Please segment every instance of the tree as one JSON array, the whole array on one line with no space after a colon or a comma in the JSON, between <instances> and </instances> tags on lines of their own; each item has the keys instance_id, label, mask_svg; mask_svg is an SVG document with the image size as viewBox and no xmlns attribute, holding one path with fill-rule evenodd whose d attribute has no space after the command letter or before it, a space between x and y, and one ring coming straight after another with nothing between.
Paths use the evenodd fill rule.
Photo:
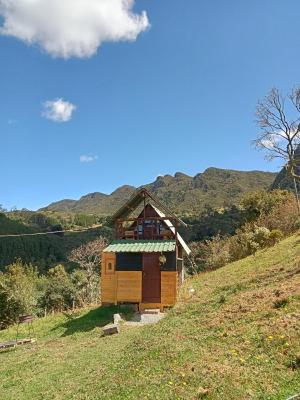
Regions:
<instances>
[{"instance_id":1,"label":"tree","mask_svg":"<svg viewBox=\"0 0 300 400\"><path fill-rule=\"evenodd\" d=\"M272 191L261 191L251 192L245 195L241 200L241 204L246 214L246 218L248 222L255 220L261 216L265 215L269 215L273 210L278 208L282 204L286 203L292 198L294 201L294 197L289 191L277 189Z\"/></svg>"},{"instance_id":2,"label":"tree","mask_svg":"<svg viewBox=\"0 0 300 400\"><path fill-rule=\"evenodd\" d=\"M60 264L55 267L50 269L47 274L44 283L45 287L44 289L44 293L41 299L41 306L45 309L49 311L62 311L66 309L70 309L73 305L76 299L76 288L72 282L71 275L67 273L63 265Z\"/></svg>"},{"instance_id":3,"label":"tree","mask_svg":"<svg viewBox=\"0 0 300 400\"><path fill-rule=\"evenodd\" d=\"M69 260L77 263L86 274L87 290L88 302L91 304L97 302L99 289L99 276L101 257L102 250L106 247L107 241L103 237L99 237L99 238L86 244L84 244L77 248L72 251L69 256Z\"/></svg>"},{"instance_id":4,"label":"tree","mask_svg":"<svg viewBox=\"0 0 300 400\"><path fill-rule=\"evenodd\" d=\"M37 283L38 285L39 277L37 271L33 266L21 263L21 260L17 260L14 264L8 266L5 273L0 273L0 329L10 324L8 323L16 322L21 314L32 313L36 310L38 294Z\"/></svg>"},{"instance_id":5,"label":"tree","mask_svg":"<svg viewBox=\"0 0 300 400\"><path fill-rule=\"evenodd\" d=\"M286 168L293 178L298 205L298 210L300 211L297 187L296 181L300 181L300 91L300 87L295 87L287 96L282 96L278 89L273 88L265 98L258 103L256 110L257 123L260 129L260 131L255 141L256 148L266 151L266 158L270 160L277 158L282 159Z\"/></svg>"}]
</instances>

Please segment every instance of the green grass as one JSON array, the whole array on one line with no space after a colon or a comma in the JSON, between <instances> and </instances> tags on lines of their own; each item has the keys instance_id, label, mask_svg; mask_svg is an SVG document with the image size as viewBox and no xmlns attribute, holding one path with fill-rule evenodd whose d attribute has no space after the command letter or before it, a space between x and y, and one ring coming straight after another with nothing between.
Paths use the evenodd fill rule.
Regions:
<instances>
[{"instance_id":1,"label":"green grass","mask_svg":"<svg viewBox=\"0 0 300 400\"><path fill-rule=\"evenodd\" d=\"M158 325L141 327L123 327L120 335L101 337L101 327L110 320L115 309L96 309L84 311L75 316L61 315L51 316L36 321L35 326L38 344L0 353L0 398L7 399L181 399L220 399L225 400L242 399L283 400L300 391L300 369L296 359L300 354L300 260L299 237L292 236L273 248L260 252L255 256L228 265L216 271L203 274L185 283L178 304ZM13 326L9 331L0 332L0 340L13 337L15 330ZM192 286L196 292L191 295L189 290Z\"/></svg>"}]
</instances>

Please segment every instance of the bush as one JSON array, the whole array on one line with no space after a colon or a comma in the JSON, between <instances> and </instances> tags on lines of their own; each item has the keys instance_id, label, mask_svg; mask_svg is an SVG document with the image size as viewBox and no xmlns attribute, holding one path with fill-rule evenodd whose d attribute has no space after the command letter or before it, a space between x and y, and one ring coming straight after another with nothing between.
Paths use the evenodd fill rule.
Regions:
<instances>
[{"instance_id":1,"label":"bush","mask_svg":"<svg viewBox=\"0 0 300 400\"><path fill-rule=\"evenodd\" d=\"M236 235L235 235L229 239L230 257L231 261L235 261L248 256L255 253L259 249L259 245L254 239L254 232L255 226L249 223L244 225L241 229L237 230Z\"/></svg>"},{"instance_id":2,"label":"bush","mask_svg":"<svg viewBox=\"0 0 300 400\"><path fill-rule=\"evenodd\" d=\"M50 311L62 311L71 308L75 302L76 296L76 289L71 279L71 275L67 273L63 265L58 265L48 271L46 278L47 278L45 290L44 294L41 299L41 305L45 310Z\"/></svg>"},{"instance_id":3,"label":"bush","mask_svg":"<svg viewBox=\"0 0 300 400\"><path fill-rule=\"evenodd\" d=\"M235 235L229 239L230 243L230 253L231 261L239 260L240 259L256 253L259 250L274 245L284 237L283 233L279 229L275 229L271 231L267 228L263 226L257 226L253 223L245 224L243 228L237 231L236 235Z\"/></svg>"},{"instance_id":4,"label":"bush","mask_svg":"<svg viewBox=\"0 0 300 400\"><path fill-rule=\"evenodd\" d=\"M14 263L15 264L10 265L4 273L0 273L0 328L3 328L11 323L16 322L21 314L33 314L37 309L37 305L39 296L38 289L38 285L39 277L37 271L33 266L24 264L19 260Z\"/></svg>"},{"instance_id":5,"label":"bush","mask_svg":"<svg viewBox=\"0 0 300 400\"><path fill-rule=\"evenodd\" d=\"M295 229L299 230L300 228L300 218L297 218L296 222L295 223Z\"/></svg>"},{"instance_id":6,"label":"bush","mask_svg":"<svg viewBox=\"0 0 300 400\"><path fill-rule=\"evenodd\" d=\"M263 226L257 226L259 227L255 227L253 234L252 241L255 241L253 242L257 243L257 247L260 249L264 248L268 246L270 242L270 230L267 228Z\"/></svg>"},{"instance_id":7,"label":"bush","mask_svg":"<svg viewBox=\"0 0 300 400\"><path fill-rule=\"evenodd\" d=\"M270 192L266 191L258 191L250 193L244 196L241 202L241 204L245 211L247 212L249 221L253 221L263 215L267 215L271 213L275 209L282 205L286 204L287 201L294 200L294 195L286 190L277 189Z\"/></svg>"},{"instance_id":8,"label":"bush","mask_svg":"<svg viewBox=\"0 0 300 400\"><path fill-rule=\"evenodd\" d=\"M279 230L283 233L284 237L293 233L297 230L297 221L298 211L296 199L293 195L290 195L285 202L280 204L269 213L261 215L256 222L258 225L267 227L270 231L275 230Z\"/></svg>"},{"instance_id":9,"label":"bush","mask_svg":"<svg viewBox=\"0 0 300 400\"><path fill-rule=\"evenodd\" d=\"M277 243L284 238L284 236L280 229L274 229L270 232L269 237L269 245L273 246Z\"/></svg>"},{"instance_id":10,"label":"bush","mask_svg":"<svg viewBox=\"0 0 300 400\"><path fill-rule=\"evenodd\" d=\"M216 269L221 267L229 262L238 260L254 254L259 250L273 245L283 238L282 232L278 229L270 231L269 229L263 226L257 226L253 223L246 223L241 229L237 230L236 235L227 238L223 238L218 235L209 241L191 243L190 247L192 251L192 255L185 262L188 274L194 274L203 271Z\"/></svg>"},{"instance_id":11,"label":"bush","mask_svg":"<svg viewBox=\"0 0 300 400\"><path fill-rule=\"evenodd\" d=\"M217 235L211 240L207 240L203 242L192 242L189 246L191 250L191 256L185 258L185 265L188 273L192 275L200 272L206 270L210 270L218 268L223 266L230 261L229 246L228 239L224 239Z\"/></svg>"}]
</instances>

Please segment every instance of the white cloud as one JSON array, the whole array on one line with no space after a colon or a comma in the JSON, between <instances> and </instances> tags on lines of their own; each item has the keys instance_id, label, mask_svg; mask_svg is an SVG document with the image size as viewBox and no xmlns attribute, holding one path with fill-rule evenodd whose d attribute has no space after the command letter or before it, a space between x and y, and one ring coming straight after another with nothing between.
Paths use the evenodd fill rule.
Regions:
<instances>
[{"instance_id":1,"label":"white cloud","mask_svg":"<svg viewBox=\"0 0 300 400\"><path fill-rule=\"evenodd\" d=\"M268 149L270 149L274 148L275 142L271 140L267 139L265 139L261 140L261 142L262 146Z\"/></svg>"},{"instance_id":2,"label":"white cloud","mask_svg":"<svg viewBox=\"0 0 300 400\"><path fill-rule=\"evenodd\" d=\"M132 11L135 0L0 0L0 15L3 19L3 24L0 28L0 34L13 36L29 44L37 44L52 56L67 58L74 57L89 57L96 53L103 42L134 41L140 33L150 26L145 10L140 14L136 14Z\"/></svg>"},{"instance_id":3,"label":"white cloud","mask_svg":"<svg viewBox=\"0 0 300 400\"><path fill-rule=\"evenodd\" d=\"M43 103L43 107L42 116L43 116L48 119L52 120L56 122L66 122L70 120L71 120L73 112L76 110L76 106L73 104L67 101L65 101L61 98L51 101L47 101Z\"/></svg>"},{"instance_id":4,"label":"white cloud","mask_svg":"<svg viewBox=\"0 0 300 400\"><path fill-rule=\"evenodd\" d=\"M98 157L97 155L93 156L89 155L81 155L79 159L80 159L80 162L85 163L87 163L95 161L99 158Z\"/></svg>"}]
</instances>

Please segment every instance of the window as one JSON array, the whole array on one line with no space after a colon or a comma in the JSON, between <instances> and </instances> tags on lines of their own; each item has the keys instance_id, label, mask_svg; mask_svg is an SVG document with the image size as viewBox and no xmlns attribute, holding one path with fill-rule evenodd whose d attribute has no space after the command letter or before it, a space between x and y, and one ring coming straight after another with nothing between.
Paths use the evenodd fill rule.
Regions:
<instances>
[{"instance_id":1,"label":"window","mask_svg":"<svg viewBox=\"0 0 300 400\"><path fill-rule=\"evenodd\" d=\"M142 271L142 253L117 253L116 258L116 270L119 271Z\"/></svg>"},{"instance_id":2,"label":"window","mask_svg":"<svg viewBox=\"0 0 300 400\"><path fill-rule=\"evenodd\" d=\"M114 263L111 259L110 261L107 261L106 264L106 274L114 274L115 270L114 272Z\"/></svg>"},{"instance_id":3,"label":"window","mask_svg":"<svg viewBox=\"0 0 300 400\"><path fill-rule=\"evenodd\" d=\"M165 264L161 264L161 266L160 266L162 271L176 271L176 253L174 252L166 252L162 254L166 257L166 262Z\"/></svg>"}]
</instances>

